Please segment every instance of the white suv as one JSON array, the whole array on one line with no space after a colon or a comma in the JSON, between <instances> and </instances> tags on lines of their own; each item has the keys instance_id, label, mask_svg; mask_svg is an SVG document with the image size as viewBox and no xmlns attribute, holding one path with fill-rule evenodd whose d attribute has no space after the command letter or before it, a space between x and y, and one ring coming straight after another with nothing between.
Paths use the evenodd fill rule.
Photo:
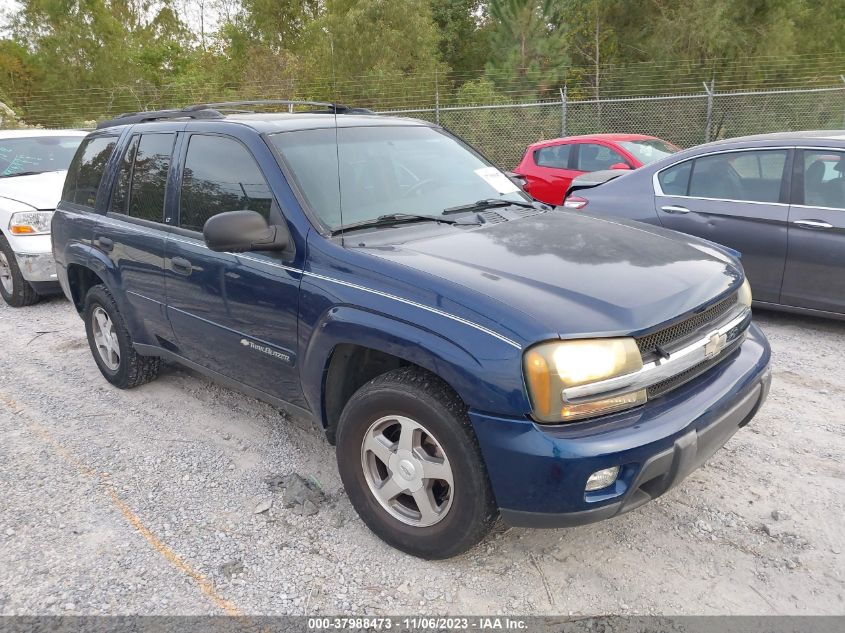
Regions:
<instances>
[{"instance_id":1,"label":"white suv","mask_svg":"<svg viewBox=\"0 0 845 633\"><path fill-rule=\"evenodd\" d=\"M75 130L2 130L0 134L0 294L11 307L22 307L37 302L41 295L60 292L52 251L50 228L53 211L60 198L67 169L86 132Z\"/></svg>"}]
</instances>

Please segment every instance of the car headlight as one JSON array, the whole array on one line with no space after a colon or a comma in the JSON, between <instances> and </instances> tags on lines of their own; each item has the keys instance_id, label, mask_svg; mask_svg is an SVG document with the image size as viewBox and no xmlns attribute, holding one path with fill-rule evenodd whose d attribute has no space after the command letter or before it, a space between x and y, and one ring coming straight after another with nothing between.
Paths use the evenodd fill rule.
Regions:
<instances>
[{"instance_id":1,"label":"car headlight","mask_svg":"<svg viewBox=\"0 0 845 633\"><path fill-rule=\"evenodd\" d=\"M740 305L744 305L750 308L752 303L752 292L750 284L746 276L746 278L743 283L738 292L737 300Z\"/></svg>"},{"instance_id":2,"label":"car headlight","mask_svg":"<svg viewBox=\"0 0 845 633\"><path fill-rule=\"evenodd\" d=\"M12 214L9 225L9 230L12 235L34 235L49 234L51 229L51 220L53 216L53 211L34 211L32 212L20 212Z\"/></svg>"},{"instance_id":3,"label":"car headlight","mask_svg":"<svg viewBox=\"0 0 845 633\"><path fill-rule=\"evenodd\" d=\"M574 403L565 401L562 393L565 388L591 383L638 371L643 367L641 354L634 338L610 338L564 341L551 341L537 345L528 350L524 357L524 371L534 416L538 422L551 423L575 420L604 414L640 405L646 401L646 391L642 390Z\"/></svg>"}]
</instances>

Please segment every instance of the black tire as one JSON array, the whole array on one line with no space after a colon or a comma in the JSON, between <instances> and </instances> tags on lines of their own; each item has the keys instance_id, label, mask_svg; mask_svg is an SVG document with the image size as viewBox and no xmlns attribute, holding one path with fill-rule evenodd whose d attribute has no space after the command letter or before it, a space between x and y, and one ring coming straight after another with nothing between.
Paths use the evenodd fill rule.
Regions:
<instances>
[{"instance_id":1,"label":"black tire","mask_svg":"<svg viewBox=\"0 0 845 633\"><path fill-rule=\"evenodd\" d=\"M489 531L497 518L498 512L478 443L466 412L466 407L450 387L436 376L418 368L406 367L378 376L360 388L347 403L340 417L337 435L337 456L339 471L349 499L360 517L377 536L399 550L424 559L444 559L463 553L478 543ZM454 483L451 489L451 503L442 519L427 528L409 525L394 517L384 508L370 489L362 460L362 442L372 424L385 416L404 416L417 422L436 439L449 461Z\"/></svg>"},{"instance_id":2,"label":"black tire","mask_svg":"<svg viewBox=\"0 0 845 633\"><path fill-rule=\"evenodd\" d=\"M130 389L151 381L158 375L160 368L160 358L141 356L134 349L128 329L112 295L104 285L98 285L91 288L86 295L83 315L90 349L97 365L104 377L112 384L122 389ZM115 368L109 368L95 341L93 320L99 309L104 311L113 324L113 331L117 339L119 350L119 360Z\"/></svg>"},{"instance_id":3,"label":"black tire","mask_svg":"<svg viewBox=\"0 0 845 633\"><path fill-rule=\"evenodd\" d=\"M2 283L0 283L0 294L9 306L17 308L32 305L38 302L40 297L29 283L23 278L14 253L5 236L0 235L0 248L8 264L8 268L10 273L10 280L12 285L11 292L6 289Z\"/></svg>"}]
</instances>

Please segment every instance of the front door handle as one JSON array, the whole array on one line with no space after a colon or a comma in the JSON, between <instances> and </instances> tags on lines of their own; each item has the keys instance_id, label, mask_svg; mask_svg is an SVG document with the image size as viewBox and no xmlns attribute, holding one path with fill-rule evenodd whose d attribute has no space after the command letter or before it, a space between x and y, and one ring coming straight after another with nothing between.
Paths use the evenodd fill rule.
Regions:
<instances>
[{"instance_id":1,"label":"front door handle","mask_svg":"<svg viewBox=\"0 0 845 633\"><path fill-rule=\"evenodd\" d=\"M662 206L661 208L664 212L672 214L685 214L689 213L689 209L681 206L672 205Z\"/></svg>"},{"instance_id":2,"label":"front door handle","mask_svg":"<svg viewBox=\"0 0 845 633\"><path fill-rule=\"evenodd\" d=\"M800 226L805 228L816 229L824 230L833 228L833 225L827 222L819 220L797 220L792 223Z\"/></svg>"},{"instance_id":3,"label":"front door handle","mask_svg":"<svg viewBox=\"0 0 845 633\"><path fill-rule=\"evenodd\" d=\"M186 275L190 275L193 269L192 265L190 261L184 258L180 257L174 257L171 261L173 271L179 274Z\"/></svg>"},{"instance_id":4,"label":"front door handle","mask_svg":"<svg viewBox=\"0 0 845 633\"><path fill-rule=\"evenodd\" d=\"M96 243L103 251L108 252L112 251L114 244L113 240L109 238L105 237L99 237L96 239Z\"/></svg>"}]
</instances>

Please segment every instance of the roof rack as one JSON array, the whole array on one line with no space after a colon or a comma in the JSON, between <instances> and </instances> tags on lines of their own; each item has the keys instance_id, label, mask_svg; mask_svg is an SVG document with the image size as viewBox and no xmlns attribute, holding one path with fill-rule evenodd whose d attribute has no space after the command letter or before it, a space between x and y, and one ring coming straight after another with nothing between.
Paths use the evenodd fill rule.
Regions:
<instances>
[{"instance_id":1,"label":"roof rack","mask_svg":"<svg viewBox=\"0 0 845 633\"><path fill-rule=\"evenodd\" d=\"M192 119L220 119L225 117L224 111L243 113L254 112L254 110L243 110L243 106L257 106L278 105L287 106L289 112L293 113L296 106L306 106L323 109L309 110L303 113L348 114L376 114L372 111L364 108L354 108L336 103L314 101L276 100L266 100L253 100L224 102L192 105L179 109L172 109L123 113L112 119L99 122L96 127L100 129L120 125L124 125L161 120L185 118Z\"/></svg>"}]
</instances>

